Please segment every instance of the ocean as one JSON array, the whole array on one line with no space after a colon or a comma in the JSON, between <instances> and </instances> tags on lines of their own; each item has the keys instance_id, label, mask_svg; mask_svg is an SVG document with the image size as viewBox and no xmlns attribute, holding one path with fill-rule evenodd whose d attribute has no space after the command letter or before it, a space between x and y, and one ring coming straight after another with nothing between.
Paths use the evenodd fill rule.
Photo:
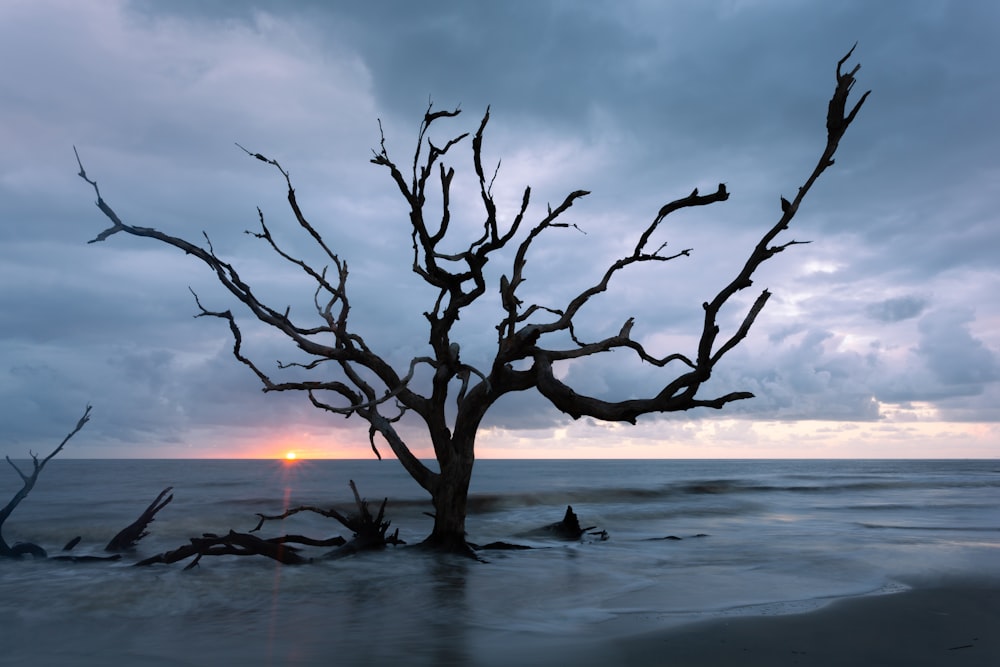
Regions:
<instances>
[{"instance_id":1,"label":"ocean","mask_svg":"<svg viewBox=\"0 0 1000 667\"><path fill-rule=\"evenodd\" d=\"M117 562L0 561L0 665L449 665L572 664L573 656L594 655L603 640L713 617L803 612L840 597L893 593L915 580L1000 574L1000 460L669 460L477 461L467 526L472 543L504 541L538 547L532 550L484 552L485 562L431 555L401 547L340 560L285 567L263 557L206 557L190 572L181 564L131 567L140 558L177 547L206 532L249 531L257 522L256 513L276 514L300 504L353 509L349 479L373 505L388 497L386 514L405 542L418 543L431 528L428 497L393 460L56 460L48 464L35 487L2 528L8 543L31 540L55 555L73 536L83 537L73 554L95 554L167 486L172 486L175 500L160 513L136 551ZM281 522L267 522L261 536L295 533L323 538L347 532L333 520L301 514ZM560 519L570 504L583 524L608 532L568 543L523 534ZM0 504L21 488L18 476L0 473ZM316 557L329 549L306 547Z\"/></svg>"}]
</instances>

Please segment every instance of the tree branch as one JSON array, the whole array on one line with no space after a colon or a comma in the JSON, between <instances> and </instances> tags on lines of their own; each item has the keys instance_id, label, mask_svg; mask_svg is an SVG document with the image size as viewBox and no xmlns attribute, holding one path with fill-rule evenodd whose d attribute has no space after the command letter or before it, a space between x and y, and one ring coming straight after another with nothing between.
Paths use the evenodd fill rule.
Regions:
<instances>
[{"instance_id":1,"label":"tree branch","mask_svg":"<svg viewBox=\"0 0 1000 667\"><path fill-rule=\"evenodd\" d=\"M154 239L177 248L197 258L213 270L220 284L248 308L257 320L282 332L302 351L315 357L336 362L354 388L343 382L275 382L253 361L242 353L242 334L231 311L212 311L204 308L195 294L200 316L211 316L227 320L234 340L234 357L253 371L267 391L303 391L309 394L319 390L333 391L347 399L349 405L341 409L342 413L366 415L375 412L369 408L393 398L422 415L428 412L428 401L408 388L408 379L401 378L381 356L371 351L360 336L348 330L349 304L346 293L347 266L330 249L299 209L288 173L276 161L241 147L242 151L256 159L275 166L284 177L288 186L288 200L300 225L322 247L337 269L338 279L336 285L325 278L325 271L317 271L282 250L274 240L260 215L262 231L254 235L265 240L283 259L297 265L317 282L319 290L326 290L331 296L326 305L320 305L318 297L313 300L325 324L308 328L297 325L290 319L288 309L279 311L263 303L232 265L219 258L209 246L204 248L152 228L127 225L102 198L96 181L89 178L75 149L81 177L92 186L98 198L97 206L114 225L97 236L93 241L102 241L119 232ZM387 387L381 396L354 369L354 364L370 371ZM406 459L406 444L397 438L390 438L394 453ZM379 419L380 431L392 431L392 423ZM332 335L334 344L330 345L318 340L322 335ZM335 317L331 311L337 302L342 305ZM416 470L424 466L413 459L412 469Z\"/></svg>"},{"instance_id":2,"label":"tree branch","mask_svg":"<svg viewBox=\"0 0 1000 667\"><path fill-rule=\"evenodd\" d=\"M624 346L634 349L643 360L650 360L642 347L628 339L631 320L619 335L592 345L582 345L576 352L542 350L535 345L539 335L567 328L578 309L594 294L604 291L612 274L631 263L650 259L641 254L657 225L670 213L684 207L725 200L729 196L723 183L710 201L698 197L697 189L691 195L664 206L641 237L632 256L614 263L600 283L577 296L554 323L525 326L517 333L518 344L509 346L520 355L532 355L540 392L561 410L575 418L585 415L607 420L633 422L640 414L684 410L696 407L719 408L730 402L753 397L750 392L736 392L708 400L696 398L699 387L710 378L716 363L745 338L770 296L767 289L755 300L735 333L716 349L715 343L720 331L717 318L722 307L738 292L752 285L752 276L761 264L788 247L803 243L795 240L772 246L776 237L789 226L805 196L822 173L834 163L833 157L841 139L870 93L864 93L848 114L844 110L860 64L845 74L841 68L853 52L853 47L837 64L835 89L828 106L827 126L828 138L817 164L791 202L781 196L781 215L777 222L763 234L739 273L709 302L704 302L704 318L695 364L681 355L669 355L665 360L683 360L693 369L672 380L656 397L614 403L583 396L555 378L552 367L552 360L573 358Z\"/></svg>"},{"instance_id":3,"label":"tree branch","mask_svg":"<svg viewBox=\"0 0 1000 667\"><path fill-rule=\"evenodd\" d=\"M49 461L60 452L70 439L84 427L90 418L91 406L87 405L83 414L75 426L52 452L40 461L35 453L31 453L32 463L32 470L31 474L26 474L7 456L6 461L18 474L22 480L22 487L0 512L0 557L18 558L27 552L37 557L45 557L47 552L39 546L31 543L20 543L10 547L2 536L2 528L4 523L15 509L28 495L34 487L40 474Z\"/></svg>"}]
</instances>

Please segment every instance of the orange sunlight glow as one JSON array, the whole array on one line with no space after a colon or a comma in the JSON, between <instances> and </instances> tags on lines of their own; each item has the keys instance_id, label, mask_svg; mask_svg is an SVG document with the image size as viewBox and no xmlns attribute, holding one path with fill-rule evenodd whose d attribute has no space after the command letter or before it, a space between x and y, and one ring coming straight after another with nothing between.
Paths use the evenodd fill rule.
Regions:
<instances>
[{"instance_id":1,"label":"orange sunlight glow","mask_svg":"<svg viewBox=\"0 0 1000 667\"><path fill-rule=\"evenodd\" d=\"M293 461L296 460L297 456L296 452L292 451L288 451L284 456L285 460L289 461Z\"/></svg>"}]
</instances>

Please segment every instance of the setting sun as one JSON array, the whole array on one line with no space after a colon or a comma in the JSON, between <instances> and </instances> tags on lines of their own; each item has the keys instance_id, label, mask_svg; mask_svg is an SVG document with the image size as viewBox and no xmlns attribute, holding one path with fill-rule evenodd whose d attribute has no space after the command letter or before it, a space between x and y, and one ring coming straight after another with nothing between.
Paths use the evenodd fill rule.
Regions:
<instances>
[{"instance_id":1,"label":"setting sun","mask_svg":"<svg viewBox=\"0 0 1000 667\"><path fill-rule=\"evenodd\" d=\"M294 461L297 457L296 453L293 451L289 451L285 454L284 458L289 461Z\"/></svg>"}]
</instances>

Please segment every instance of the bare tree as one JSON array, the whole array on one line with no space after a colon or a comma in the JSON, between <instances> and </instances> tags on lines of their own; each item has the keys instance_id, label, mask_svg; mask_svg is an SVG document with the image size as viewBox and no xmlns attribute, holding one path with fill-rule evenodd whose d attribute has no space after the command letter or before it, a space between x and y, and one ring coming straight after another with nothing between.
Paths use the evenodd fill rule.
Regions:
<instances>
[{"instance_id":1,"label":"bare tree","mask_svg":"<svg viewBox=\"0 0 1000 667\"><path fill-rule=\"evenodd\" d=\"M351 323L347 263L335 253L301 211L289 175L275 160L245 149L248 155L275 167L286 180L289 204L300 227L311 236L330 264L321 270L288 253L274 239L258 209L261 230L253 234L315 281L314 305L318 320L306 323L261 301L234 266L217 256L209 240L204 247L151 228L128 225L108 205L80 163L80 176L96 190L98 207L113 224L90 242L102 241L119 232L161 241L196 257L214 271L219 282L261 322L282 333L312 360L307 363L280 365L313 371L337 368L333 378L278 381L242 352L242 333L232 312L207 310L195 296L200 315L227 320L234 338L234 356L253 371L266 391L304 391L317 408L368 422L370 443L377 456L376 435L380 436L412 477L430 494L434 508L434 528L423 544L437 548L464 551L467 496L474 463L476 433L489 408L507 393L536 389L558 409L574 418L587 416L601 420L634 423L640 415L684 411L699 407L720 408L753 395L743 391L705 397L699 392L720 360L744 339L770 296L766 289L759 294L734 331L722 335L717 320L720 309L738 292L751 286L753 274L762 263L799 241L774 241L786 229L815 181L833 163L838 144L870 92L849 107L848 100L859 66L842 70L853 49L836 64L836 85L828 107L826 143L817 164L791 201L781 197L781 217L764 233L735 277L704 305L704 319L695 356L676 353L657 358L629 336L635 320L629 318L615 335L589 343L578 339L573 321L586 303L606 291L613 277L634 264L669 261L690 252L664 253L664 246L652 247L650 238L667 216L679 210L722 202L730 196L724 184L708 195L694 191L663 206L640 235L631 254L614 261L596 282L559 307L523 303L518 295L533 242L553 228L569 227L562 215L589 192L574 190L527 229L531 188L526 188L511 223L500 224L491 184L483 164L483 141L490 114L488 108L470 142L484 218L481 235L459 252L444 252L446 237L453 242L449 205L454 169L444 164L444 157L470 135L463 133L436 145L428 136L429 129L459 115L459 110L427 110L422 121L412 162L403 169L388 153L384 135L370 162L385 168L408 207L413 271L438 294L425 315L429 329L429 354L412 358L406 367L394 368L383 351L373 349ZM643 398L611 402L582 393L556 377L555 363L623 349L669 373L657 393ZM463 361L452 330L462 314L488 291L484 267L506 247L514 251L513 263L499 281L502 310L498 315L495 354L489 366L476 367ZM410 412L426 427L437 461L437 471L420 461L400 435L399 420ZM418 367L429 367L430 385L421 392L413 380ZM425 206L429 195L440 198L442 209L434 213Z\"/></svg>"}]
</instances>

